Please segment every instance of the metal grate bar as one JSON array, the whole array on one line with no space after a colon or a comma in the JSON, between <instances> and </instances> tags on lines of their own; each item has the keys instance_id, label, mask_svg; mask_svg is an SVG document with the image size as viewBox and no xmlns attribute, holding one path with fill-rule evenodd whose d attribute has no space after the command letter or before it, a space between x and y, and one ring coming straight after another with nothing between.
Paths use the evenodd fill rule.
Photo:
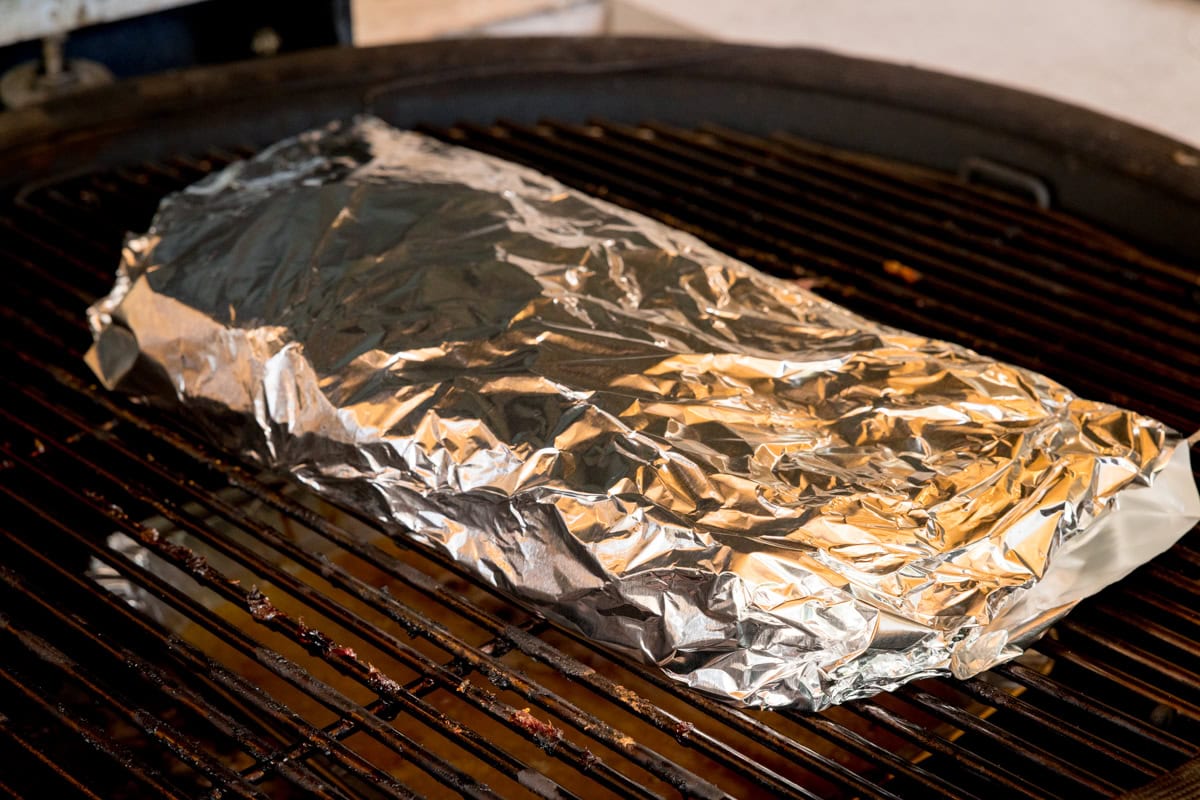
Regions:
<instances>
[{"instance_id":1,"label":"metal grate bar","mask_svg":"<svg viewBox=\"0 0 1200 800\"><path fill-rule=\"evenodd\" d=\"M1119 792L1119 786L1095 777L1084 767L1074 765L1037 746L1033 742L1022 739L952 704L923 691L906 687L902 692L904 699L965 731L981 735L1000 747L1020 754L1034 766L1043 768L1047 782L1052 778L1067 779L1083 790L1089 790L1101 796L1107 796Z\"/></svg>"},{"instance_id":2,"label":"metal grate bar","mask_svg":"<svg viewBox=\"0 0 1200 800\"><path fill-rule=\"evenodd\" d=\"M1006 796L1021 796L1031 798L1044 798L1049 796L1044 788L1028 780L1009 769L994 763L994 759L977 755L957 746L950 740L937 734L925 726L904 717L876 702L868 701L855 701L846 705L850 710L878 723L902 737L919 745L929 752L945 757L959 768L975 774L1004 789Z\"/></svg>"},{"instance_id":3,"label":"metal grate bar","mask_svg":"<svg viewBox=\"0 0 1200 800\"><path fill-rule=\"evenodd\" d=\"M322 729L321 733L325 736L340 741L356 731L358 726L351 720L342 718ZM291 749L279 756L282 760L289 761L306 758L321 749L320 741L299 741ZM423 697L435 691L436 683L423 676L417 676L404 685L405 690L419 697ZM367 711L384 719L391 719L401 711L387 701L380 698L366 706ZM464 677L471 672L469 666L457 659L452 659L442 666ZM492 639L482 645L480 649L499 655L506 651L505 643L497 639ZM531 621L522 627L535 632L545 626L543 621ZM246 770L260 773L263 768L257 765Z\"/></svg>"},{"instance_id":4,"label":"metal grate bar","mask_svg":"<svg viewBox=\"0 0 1200 800\"><path fill-rule=\"evenodd\" d=\"M6 249L20 246L22 241L31 243L51 253L54 259L66 265L72 279L82 283L81 289L102 289L106 281L111 282L112 275L96 266L92 261L73 254L57 245L49 243L38 237L38 229L46 224L36 217L23 219L19 226L11 217L0 216L0 227L5 228ZM111 257L105 257L103 261L111 261ZM97 291L88 291L94 296Z\"/></svg>"},{"instance_id":5,"label":"metal grate bar","mask_svg":"<svg viewBox=\"0 0 1200 800\"><path fill-rule=\"evenodd\" d=\"M1200 653L1200 645L1194 640L1136 612L1116 608L1110 603L1097 603L1088 610L1102 613L1105 619L1093 621L1090 615L1083 615L1061 626L1061 630L1076 632L1089 641L1121 654L1170 678L1193 693L1200 687L1200 678L1195 670L1196 660ZM1153 636L1156 641L1171 647L1172 654L1157 655L1109 633L1113 621L1132 632Z\"/></svg>"},{"instance_id":6,"label":"metal grate bar","mask_svg":"<svg viewBox=\"0 0 1200 800\"><path fill-rule=\"evenodd\" d=\"M131 498L145 505L210 547L251 570L255 575L288 593L362 639L463 696L476 707L501 721L523 720L522 711L497 701L485 690L471 685L396 638L242 547L219 536L175 510L174 506L157 499L155 493L127 479L119 479L107 468L59 445L57 438L0 409L0 416L76 459L86 469L124 490ZM422 635L487 673L494 684L514 691L601 738L608 744L619 747L620 733L508 669L502 663L438 629L427 619L377 589L358 580L336 564L316 558L264 526L255 524L214 497L192 490L190 494L258 540L274 548L380 612L414 634ZM522 733L547 751L628 796L655 796L558 733L550 733L533 726L519 727ZM624 748L673 783L688 786L696 796L722 796L694 775L682 774L635 746ZM161 467L137 456L112 438L106 446L126 456L146 470L163 475ZM502 760L507 754L484 739L477 742ZM188 488L186 477L166 475L169 484ZM252 591L244 596L244 603L253 604ZM324 635L315 632L301 635L316 638ZM462 735L469 740L474 735L464 729ZM456 723L444 721L446 727L456 727ZM518 773L525 766L513 764ZM408 701L417 699L405 692ZM433 709L421 705L427 714ZM86 424L78 429L86 434Z\"/></svg>"},{"instance_id":7,"label":"metal grate bar","mask_svg":"<svg viewBox=\"0 0 1200 800\"><path fill-rule=\"evenodd\" d=\"M0 665L0 685L6 686L8 697L24 698L61 728L73 734L89 746L109 758L128 771L130 775L153 792L153 796L177 800L184 797L163 781L162 777L156 769L139 761L100 731L58 708L52 700L42 695L28 682L14 675Z\"/></svg>"},{"instance_id":8,"label":"metal grate bar","mask_svg":"<svg viewBox=\"0 0 1200 800\"><path fill-rule=\"evenodd\" d=\"M48 773L53 775L66 785L62 788L73 792L77 796L93 800L102 800L98 795L68 772L58 763L52 759L6 724L0 724L0 736L12 743L21 753L21 758L31 759ZM0 790L12 797L21 797L19 793L7 785L0 778ZM10 763L16 760L16 755L12 754ZM7 723L7 717L3 717L3 721ZM62 795L52 795L58 797Z\"/></svg>"},{"instance_id":9,"label":"metal grate bar","mask_svg":"<svg viewBox=\"0 0 1200 800\"><path fill-rule=\"evenodd\" d=\"M0 615L0 633L5 634L11 648L12 641L39 659L45 666L63 673L101 702L115 710L178 759L220 785L227 787L236 796L250 798L265 798L264 794L204 751L200 745L162 719L132 704L122 696L113 692L93 678L90 671L37 635L18 627L4 615Z\"/></svg>"},{"instance_id":10,"label":"metal grate bar","mask_svg":"<svg viewBox=\"0 0 1200 800\"><path fill-rule=\"evenodd\" d=\"M820 715L783 712L793 721L822 737L835 742L849 751L871 762L883 765L909 781L923 793L934 792L937 797L966 799L980 797L964 787L955 785L943 775L926 770L899 755L892 750L825 716Z\"/></svg>"},{"instance_id":11,"label":"metal grate bar","mask_svg":"<svg viewBox=\"0 0 1200 800\"><path fill-rule=\"evenodd\" d=\"M23 218L20 229L43 233L61 231L55 239L66 247L63 254L75 260L84 274L92 274L101 279L104 275L103 265L105 259L111 260L114 247L120 245L120 240L113 242L109 237L99 240L90 239L86 232L95 224L89 224L81 228L75 223L93 219L82 206L68 200L63 193L65 187L60 180L45 184L26 186L13 198L13 206L22 212ZM33 195L39 199L33 203L27 202ZM6 220L0 224L9 225L10 221Z\"/></svg>"},{"instance_id":12,"label":"metal grate bar","mask_svg":"<svg viewBox=\"0 0 1200 800\"><path fill-rule=\"evenodd\" d=\"M237 743L260 762L267 764L297 786L316 797L345 798L345 794L331 790L302 766L298 768L288 759L279 759L273 752L276 747L188 687L179 685L175 679L130 649L114 647L37 594L12 570L2 570L0 580L52 617L61 630L69 630L87 640L89 644L105 654L157 691L189 710ZM372 774L360 770L360 777L374 779L394 797L411 798L415 796L404 787L395 784L383 773ZM213 673L219 670L192 651L188 653L191 666L201 668L198 674ZM250 687L225 671L221 682L246 692ZM263 778L266 773L260 769L252 781ZM38 646L44 649L54 647L48 644ZM86 685L86 680L78 679L79 683ZM352 769L356 767L352 762L347 762Z\"/></svg>"},{"instance_id":13,"label":"metal grate bar","mask_svg":"<svg viewBox=\"0 0 1200 800\"><path fill-rule=\"evenodd\" d=\"M1056 660L1053 677L1014 663L995 671L1013 684L929 682L823 715L762 714L734 709L688 692L653 670L604 660L579 637L512 624L424 571L385 551L136 408L94 387L79 365L83 304L108 287L121 231L144 224L160 196L244 154L244 149L189 156L33 187L0 220L13 235L0 252L17 303L0 310L0 323L24 336L0 342L0 356L15 365L5 388L18 402L0 411L4 427L47 451L31 457L7 440L0 480L2 502L51 537L35 546L0 525L0 542L42 577L121 616L127 635L83 676L101 686L115 678L117 652L159 678L162 659L198 677L179 697L191 718L210 707L221 716L219 733L251 759L236 777L248 785L281 778L286 764L346 795L386 774L351 745L361 733L414 760L446 786L481 796L489 791L400 733L386 718L403 711L509 779L545 796L570 793L496 740L471 741L425 699L446 696L537 745L516 707L484 690L484 678L603 745L622 761L618 770L547 725L553 758L576 776L618 793L654 796L654 786L631 776L649 774L687 795L722 796L723 791L678 762L689 751L774 796L813 797L836 791L859 797L1111 796L1145 783L1193 756L1200 667L1192 630L1200 553L1186 544L1080 610L1040 650ZM589 128L565 124L469 126L434 133L549 170L558 177L697 233L711 243L775 272L795 275L797 262L820 270L819 290L879 319L948 337L1063 377L1096 395L1139 406L1177 425L1195 425L1200 312L1166 299L1195 288L1192 272L1148 256L1065 215L1034 210L1004 196L960 186L936 174L783 138L759 139L716 128L695 131L597 121ZM143 540L148 550L242 611L237 624L209 612L186 592L113 553L85 532L116 527L138 539L141 525L108 509L108 497L168 521L418 676L385 688L357 656L330 655L338 646L318 629L275 610L266 595L226 583L230 576L185 547ZM103 562L337 715L318 729L270 696L150 625L135 626L136 613L39 551L52 541ZM324 561L213 491L230 486L412 590L401 599L380 591L342 564ZM296 644L378 698L363 706L261 644L240 624ZM602 711L514 667L522 658L588 691ZM240 546L244 536L321 579L320 590ZM490 638L480 645L429 617L416 600L428 600ZM91 628L58 623L53 644L101 648ZM394 542L438 570L464 575L448 558L399 537ZM447 655L441 662L386 632L395 623ZM27 599L37 582L19 591L25 605L52 620L66 614ZM666 741L640 744L629 735L643 725ZM211 514L239 531L236 541L205 522ZM363 618L337 600L343 593L371 613ZM1147 355L1145 366L1119 354L1125 345ZM53 512L32 498L50 496L63 498ZM120 700L136 690L121 681ZM103 495L79 490L104 483Z\"/></svg>"},{"instance_id":14,"label":"metal grate bar","mask_svg":"<svg viewBox=\"0 0 1200 800\"><path fill-rule=\"evenodd\" d=\"M1098 754L1114 760L1145 777L1155 777L1162 771L1153 762L1139 754L1128 749L1113 745L1102 739L1080 732L1077 728L1043 712L1029 703L984 680L968 680L957 686L963 693L971 695L996 708L1005 710L1021 716L1033 725L1046 726L1059 736L1071 740L1079 745L1094 748Z\"/></svg>"},{"instance_id":15,"label":"metal grate bar","mask_svg":"<svg viewBox=\"0 0 1200 800\"><path fill-rule=\"evenodd\" d=\"M1114 637L1107 632L1095 626L1082 624L1076 620L1060 627L1062 645L1076 649L1100 647L1119 655L1126 661L1142 667L1147 667L1158 675L1179 687L1169 692L1172 698L1180 703L1182 709L1191 714L1200 708L1195 702L1196 690L1200 683L1192 673L1179 667L1173 661L1149 652L1145 649ZM1071 636L1066 633L1077 634Z\"/></svg>"},{"instance_id":16,"label":"metal grate bar","mask_svg":"<svg viewBox=\"0 0 1200 800\"><path fill-rule=\"evenodd\" d=\"M401 625L410 634L421 635L453 654L456 660L476 671L484 672L494 684L512 690L611 747L620 748L638 764L674 784L686 787L693 793L720 794L693 775L683 774L651 751L635 743L622 743L626 736L505 666L495 655L470 646L392 596L362 582L337 564L315 557L276 534L273 530L250 520L214 496L191 488L184 476L169 473L159 465L142 458L113 438L107 445L137 463L139 467L163 477L169 484L185 489L192 498L282 554ZM228 546L150 498L140 497L178 525L188 528L205 542L255 570L276 586L290 586L290 591L344 627L408 662L412 667L449 690L457 691L479 708L505 722L521 714L520 710L494 701L484 689L463 684L460 674L442 667L396 639L319 596L300 583L257 559L247 559L245 551ZM610 779L612 788L630 796L650 795L646 790L561 737L554 744L555 755L568 751L587 772ZM88 426L59 409L60 416L86 432ZM531 740L541 742L541 735L526 731Z\"/></svg>"},{"instance_id":17,"label":"metal grate bar","mask_svg":"<svg viewBox=\"0 0 1200 800\"><path fill-rule=\"evenodd\" d=\"M328 707L351 717L368 732L376 736L403 758L413 763L451 789L476 798L495 798L491 790L437 758L425 755L423 749L403 734L393 729L339 692L315 679L293 662L261 645L195 602L183 592L136 565L95 544L73 528L5 486L0 486L0 491L47 525L85 548L91 556L107 564L154 596L220 635L221 639ZM86 498L76 494L52 477L34 468L40 478L52 483L74 501L85 505L139 540L144 529L109 513L107 501L100 496ZM177 562L188 572L187 561L192 557L179 552ZM295 622L289 626L281 625L285 634L295 632ZM192 561L199 571L205 570L203 563ZM288 637L298 641L299 636Z\"/></svg>"},{"instance_id":18,"label":"metal grate bar","mask_svg":"<svg viewBox=\"0 0 1200 800\"><path fill-rule=\"evenodd\" d=\"M1146 577L1155 580L1162 588L1176 590L1194 597L1200 597L1200 584L1194 578L1190 578L1168 566L1155 562L1153 562L1143 570ZM1186 558L1186 552L1182 550L1176 553L1173 549L1172 554L1181 560Z\"/></svg>"},{"instance_id":19,"label":"metal grate bar","mask_svg":"<svg viewBox=\"0 0 1200 800\"><path fill-rule=\"evenodd\" d=\"M406 694L399 684L357 656L351 648L338 645L324 633L276 609L262 592L245 588L208 563L206 559L185 546L168 543L130 520L102 494L87 496L17 454L7 450L6 457L25 468L56 489L62 498L71 498L108 518L159 558L177 568L201 585L241 608L253 621L282 635L382 697L407 709L414 717L452 737L475 756L517 781L527 767L502 749L449 719L427 704ZM307 670L278 654L268 652L226 623L216 627L226 639L241 638L247 651L278 674L305 688L314 698L340 713L360 716L364 727L416 763L424 762L429 772L455 790L468 789L471 796L494 797L491 791L451 766L420 755L418 744L377 717L366 716L349 697L312 677ZM3 486L0 491L35 513L45 514ZM543 787L542 796L574 796L551 784Z\"/></svg>"},{"instance_id":20,"label":"metal grate bar","mask_svg":"<svg viewBox=\"0 0 1200 800\"><path fill-rule=\"evenodd\" d=\"M146 635L166 654L186 671L206 678L212 685L221 687L233 696L266 713L290 738L329 753L341 767L359 779L371 781L395 796L416 797L411 791L334 740L332 736L317 729L243 678L231 672L181 639L159 631L148 620L90 582L71 573L13 532L0 526L0 535L7 537L9 545L21 551L54 576L59 587L70 587L88 598L89 603L103 607L121 617L130 627ZM268 757L267 762L271 769L285 770L295 760L290 751L281 757ZM11 570L2 570L0 577L8 586L19 585L19 580ZM22 587L26 594L40 602L45 602L26 587ZM127 649L121 652L125 658L136 657Z\"/></svg>"},{"instance_id":21,"label":"metal grate bar","mask_svg":"<svg viewBox=\"0 0 1200 800\"><path fill-rule=\"evenodd\" d=\"M962 220L973 226L983 225L1007 242L1041 252L1062 263L1074 263L1089 271L1102 270L1119 276L1128 273L1128 284L1145 285L1156 291L1178 283L1191 283L1191 274L1186 268L1152 257L1115 236L1064 213L1039 208L985 188L963 185L958 179L922 168L824 147L781 131L767 138L751 137L717 125L704 125L701 131L740 152L760 154L807 173L831 170L838 180L893 198L899 205L926 208L936 215Z\"/></svg>"},{"instance_id":22,"label":"metal grate bar","mask_svg":"<svg viewBox=\"0 0 1200 800\"><path fill-rule=\"evenodd\" d=\"M1077 709L1092 720L1104 722L1138 738L1138 746L1142 748L1159 748L1169 752L1173 762L1190 755L1193 751L1192 745L1153 726L1145 720L1137 718L1097 700L1090 695L1062 682L1053 680L1021 664L1012 662L993 668L993 673L1047 696L1056 701ZM1046 649L1039 641L1039 649ZM1140 751L1146 754L1146 749Z\"/></svg>"},{"instance_id":23,"label":"metal grate bar","mask_svg":"<svg viewBox=\"0 0 1200 800\"><path fill-rule=\"evenodd\" d=\"M1167 616L1174 622L1178 622L1191 628L1200 628L1200 614L1197 610L1169 598L1153 590L1139 586L1131 586L1123 593L1129 598L1139 604L1148 608L1149 613L1158 612ZM1150 621L1149 617L1139 614L1139 625ZM1194 638L1189 638L1185 640L1190 647L1194 642ZM1182 635L1172 629L1171 634L1177 636ZM1113 608L1113 614L1121 610ZM1156 627L1159 623L1153 623ZM1109 607L1106 601L1105 606Z\"/></svg>"},{"instance_id":24,"label":"metal grate bar","mask_svg":"<svg viewBox=\"0 0 1200 800\"><path fill-rule=\"evenodd\" d=\"M454 655L455 659L474 670L485 673L493 684L515 692L609 746L621 749L636 763L672 783L689 789L698 796L721 794L713 787L707 786L696 776L682 773L653 752L637 744L623 744L623 734L505 666L496 656L467 644L389 594L367 584L336 564L316 557L284 539L268 527L255 523L212 495L191 489L183 476L174 475L136 455L118 441L110 440L108 446L175 485L187 489L190 496L261 542L268 545L400 625L412 635L421 635ZM521 710L495 701L487 690L462 681L461 675L439 665L375 626L367 623L262 560L248 557L245 551L221 541L159 503L139 493L137 497L214 548L249 567L275 585L280 586L373 645L387 651L448 690L457 691L472 704L497 719L509 722L522 716ZM547 748L558 757L567 756L570 764L608 782L610 787L628 796L654 796L650 792L568 740L557 735ZM546 747L545 734L522 728L529 739Z\"/></svg>"},{"instance_id":25,"label":"metal grate bar","mask_svg":"<svg viewBox=\"0 0 1200 800\"><path fill-rule=\"evenodd\" d=\"M1113 683L1155 702L1172 707L1178 712L1194 719L1200 719L1200 708L1179 698L1170 691L1137 677L1128 671L1115 666L1110 662L1101 662L1077 651L1054 639L1048 638L1039 643L1039 649L1060 660L1068 661Z\"/></svg>"}]
</instances>

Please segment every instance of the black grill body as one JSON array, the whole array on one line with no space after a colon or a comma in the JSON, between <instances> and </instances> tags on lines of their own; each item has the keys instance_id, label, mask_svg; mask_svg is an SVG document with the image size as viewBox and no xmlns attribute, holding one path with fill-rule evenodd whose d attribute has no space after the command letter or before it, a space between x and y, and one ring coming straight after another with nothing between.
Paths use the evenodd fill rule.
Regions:
<instances>
[{"instance_id":1,"label":"black grill body","mask_svg":"<svg viewBox=\"0 0 1200 800\"><path fill-rule=\"evenodd\" d=\"M208 448L180 421L99 389L81 360L88 341L82 310L110 287L124 231L144 229L161 197L281 136L359 110L543 170L572 185L679 226L762 269L811 282L819 292L878 320L955 341L1047 373L1083 393L1148 412L1187 432L1200 425L1198 270L1200 183L1184 146L1075 109L979 84L822 54L685 43L552 41L453 43L312 55L156 78L10 118L0 124L0 160L11 183L0 198L0 392L0 792L18 796L155 797L410 797L415 796L924 798L1182 796L1194 785L1200 726L1200 554L1194 534L1128 580L1084 603L1022 660L971 681L927 681L818 714L739 711L678 688L651 670L601 652L482 588L437 555L394 535L383 545L363 545L365 520ZM136 589L137 609L96 582Z\"/></svg>"}]
</instances>

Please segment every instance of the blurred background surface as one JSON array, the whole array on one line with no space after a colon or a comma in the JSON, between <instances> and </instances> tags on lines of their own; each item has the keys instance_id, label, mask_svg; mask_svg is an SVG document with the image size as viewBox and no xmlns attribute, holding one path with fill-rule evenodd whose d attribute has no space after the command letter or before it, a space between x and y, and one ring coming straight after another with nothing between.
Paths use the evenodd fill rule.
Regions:
<instances>
[{"instance_id":1,"label":"blurred background surface","mask_svg":"<svg viewBox=\"0 0 1200 800\"><path fill-rule=\"evenodd\" d=\"M48 36L66 58L92 61L119 77L334 44L368 46L435 38L483 36L574 35L672 36L818 48L924 67L1024 89L1092 108L1192 143L1200 143L1200 2L1189 0L679 0L265 0L259 2L155 0L0 0L0 73L40 57ZM9 75L6 100L16 80ZM70 34L60 46L53 37Z\"/></svg>"}]
</instances>

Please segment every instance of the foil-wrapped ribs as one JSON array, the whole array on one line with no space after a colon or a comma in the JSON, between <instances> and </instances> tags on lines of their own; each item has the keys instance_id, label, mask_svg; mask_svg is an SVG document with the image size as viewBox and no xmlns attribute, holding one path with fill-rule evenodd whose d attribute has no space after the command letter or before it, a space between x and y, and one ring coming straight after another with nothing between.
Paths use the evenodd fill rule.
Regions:
<instances>
[{"instance_id":1,"label":"foil-wrapped ribs","mask_svg":"<svg viewBox=\"0 0 1200 800\"><path fill-rule=\"evenodd\" d=\"M174 406L221 446L291 475L336 502L367 512L388 528L438 548L513 597L604 645L635 655L698 690L740 703L815 709L939 673L967 677L1014 656L1076 603L1172 545L1200 516L1185 443L1168 427L1134 412L1082 399L1045 377L950 344L873 323L790 282L767 276L682 232L563 186L538 172L366 118L288 140L164 200L149 232L128 241L114 291L89 311L96 341L88 359L102 381Z\"/></svg>"}]
</instances>

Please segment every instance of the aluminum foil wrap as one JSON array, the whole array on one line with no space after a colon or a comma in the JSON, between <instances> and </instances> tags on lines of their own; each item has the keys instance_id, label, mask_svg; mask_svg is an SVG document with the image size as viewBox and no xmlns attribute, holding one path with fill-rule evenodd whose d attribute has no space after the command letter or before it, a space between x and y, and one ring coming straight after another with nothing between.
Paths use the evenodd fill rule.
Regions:
<instances>
[{"instance_id":1,"label":"aluminum foil wrap","mask_svg":"<svg viewBox=\"0 0 1200 800\"><path fill-rule=\"evenodd\" d=\"M696 689L745 704L815 709L939 673L967 677L1014 656L1074 604L1166 549L1200 517L1186 444L1168 427L1131 411L1081 399L1048 378L948 344L873 323L788 281L768 277L675 229L570 189L534 171L366 118L288 140L164 200L149 232L128 241L114 291L89 311L96 339L88 361L104 383L175 405L222 446L293 475L311 488L443 551L510 595L598 642L642 658Z\"/></svg>"}]
</instances>

